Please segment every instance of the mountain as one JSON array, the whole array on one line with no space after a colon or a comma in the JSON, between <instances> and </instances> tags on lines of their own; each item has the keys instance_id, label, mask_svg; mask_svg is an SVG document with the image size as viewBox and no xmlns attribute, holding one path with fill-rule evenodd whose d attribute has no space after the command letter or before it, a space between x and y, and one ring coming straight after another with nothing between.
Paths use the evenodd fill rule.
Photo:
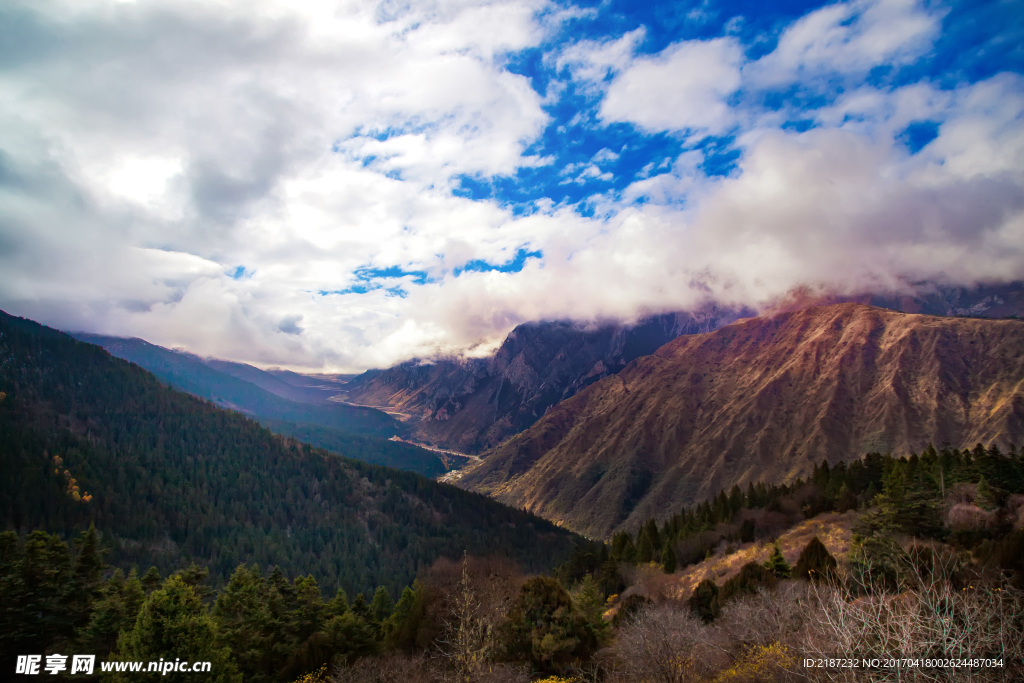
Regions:
<instances>
[{"instance_id":1,"label":"mountain","mask_svg":"<svg viewBox=\"0 0 1024 683\"><path fill-rule=\"evenodd\" d=\"M23 533L38 528L67 535L95 523L112 564L123 567L156 565L163 574L192 560L209 567L216 583L222 583L240 562L280 566L287 575L311 574L331 592L339 585L352 593L383 585L395 594L438 557L504 555L537 572L567 558L574 536L528 513L509 508L482 496L409 473L344 458L272 433L246 417L167 386L141 368L55 330L0 312L0 472L0 526Z\"/></svg>"},{"instance_id":2,"label":"mountain","mask_svg":"<svg viewBox=\"0 0 1024 683\"><path fill-rule=\"evenodd\" d=\"M973 287L949 287L935 288L929 293L924 293L914 296L888 295L873 295L857 301L876 306L909 313L918 313L934 315L997 318L1024 318L1024 283L1013 282L999 285L981 285Z\"/></svg>"},{"instance_id":3,"label":"mountain","mask_svg":"<svg viewBox=\"0 0 1024 683\"><path fill-rule=\"evenodd\" d=\"M539 514L590 536L603 536L706 498L717 490L758 481L782 482L810 474L815 462L853 459L870 450L905 454L933 443L960 447L981 443L1021 441L1024 436L1024 321L915 316L849 302L739 321L712 333L682 336L554 407L532 427L501 445L461 479L462 485Z\"/></svg>"},{"instance_id":4,"label":"mountain","mask_svg":"<svg viewBox=\"0 0 1024 683\"><path fill-rule=\"evenodd\" d=\"M516 326L492 358L463 360L441 359L428 362L412 361L384 370L372 370L348 381L341 395L350 404L380 407L407 420L407 425L416 440L466 453L478 453L493 447L536 422L549 408L593 383L622 369L629 361L652 352L678 335L711 331L740 317L740 312L710 307L694 314L674 313L650 317L634 325L607 325L589 328L567 321L531 323Z\"/></svg>"},{"instance_id":5,"label":"mountain","mask_svg":"<svg viewBox=\"0 0 1024 683\"><path fill-rule=\"evenodd\" d=\"M297 386L275 375L244 364L200 358L191 354L170 350L141 340L77 333L74 338L101 346L113 355L141 366L172 386L215 403L253 416L276 433L295 437L305 442L372 463L413 471L425 476L436 477L448 471L448 463L439 454L404 443L388 441L390 437L406 433L402 423L378 410L330 403L325 399L335 391L305 386Z\"/></svg>"},{"instance_id":6,"label":"mountain","mask_svg":"<svg viewBox=\"0 0 1024 683\"><path fill-rule=\"evenodd\" d=\"M678 336L710 332L739 318L754 315L754 311L707 306L694 313L677 312L648 317L633 325L619 324L589 327L566 321L526 323L515 328L491 359L441 359L409 361L385 370L373 370L353 378L336 378L327 386L339 387L339 398L351 404L378 407L406 421L414 440L467 453L482 453L535 423L550 407L603 378L616 373L634 359L649 354ZM862 303L908 313L999 318L1024 316L1024 283L1015 283L969 287L923 287L921 295L872 294L838 297L805 296L798 292L772 309L776 312L842 302Z\"/></svg>"}]
</instances>

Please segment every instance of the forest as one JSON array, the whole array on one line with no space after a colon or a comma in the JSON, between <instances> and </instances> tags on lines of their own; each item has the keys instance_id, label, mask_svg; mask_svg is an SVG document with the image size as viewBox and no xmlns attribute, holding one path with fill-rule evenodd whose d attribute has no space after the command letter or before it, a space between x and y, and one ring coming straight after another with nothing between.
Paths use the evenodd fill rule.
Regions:
<instances>
[{"instance_id":1,"label":"forest","mask_svg":"<svg viewBox=\"0 0 1024 683\"><path fill-rule=\"evenodd\" d=\"M422 476L346 458L273 433L244 416L167 387L149 373L102 350L31 322L5 316L0 317L0 467L0 513L4 528L23 534L39 528L67 539L94 523L114 567L155 566L165 575L194 561L209 569L213 585L223 585L240 563L279 567L289 575L312 574L321 585L356 593L384 585L394 592L411 583L419 570L441 556L504 554L534 572L564 561L577 537L540 518Z\"/></svg>"},{"instance_id":2,"label":"forest","mask_svg":"<svg viewBox=\"0 0 1024 683\"><path fill-rule=\"evenodd\" d=\"M836 673L801 669L801 661L841 651L859 657L983 658L1002 665L971 672L971 680L1019 680L1024 632L1024 502L1020 454L980 446L970 451L945 448L903 458L872 454L853 462L819 466L809 481L780 486L759 484L718 494L710 501L606 542L578 546L571 558L546 574L527 571L506 558L463 555L462 559L437 559L400 591L381 585L368 592L325 591L314 577L240 563L223 586L212 587L208 568L190 565L165 576L155 567L110 568L94 525L78 535L71 546L49 532L0 533L0 594L5 596L0 639L5 659L27 652L90 652L100 661L150 661L174 657L213 663L209 679L219 681L641 681L736 681L837 680ZM666 589L690 564L724 552L709 545L703 558L683 552L693 539L710 534L738 547L759 544L771 550L763 562L751 562L722 584L705 579L688 595ZM837 559L815 536L789 561L780 549L776 525L790 523L789 515L811 519L859 510L850 555ZM933 669L911 680L961 680L956 669ZM858 672L848 680L883 680L885 672ZM167 680L188 680L190 674L171 673Z\"/></svg>"},{"instance_id":3,"label":"forest","mask_svg":"<svg viewBox=\"0 0 1024 683\"><path fill-rule=\"evenodd\" d=\"M406 428L401 422L378 410L324 402L324 392L305 390L287 384L267 373L250 366L200 358L193 355L164 348L139 340L78 333L72 336L81 341L101 346L114 356L131 362L147 370L164 382L177 389L255 418L274 433L294 437L306 443L370 463L414 472L433 478L445 473L450 468L436 453L405 443L387 440L392 436L405 434ZM290 398L276 394L243 377L284 386Z\"/></svg>"}]
</instances>

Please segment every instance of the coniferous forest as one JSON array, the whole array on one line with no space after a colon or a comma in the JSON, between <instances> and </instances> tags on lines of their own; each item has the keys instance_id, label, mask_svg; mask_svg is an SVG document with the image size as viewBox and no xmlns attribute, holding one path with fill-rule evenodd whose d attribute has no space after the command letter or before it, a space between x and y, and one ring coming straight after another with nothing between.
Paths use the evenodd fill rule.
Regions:
<instances>
[{"instance_id":1,"label":"coniferous forest","mask_svg":"<svg viewBox=\"0 0 1024 683\"><path fill-rule=\"evenodd\" d=\"M95 347L34 323L4 315L0 322L0 457L4 476L0 484L0 510L6 527L22 534L38 528L67 537L95 523L112 565L156 566L163 574L196 560L210 569L212 583L224 584L239 563L279 567L289 575L312 574L324 586L357 592L383 585L398 591L439 556L502 553L536 571L565 558L572 535L543 520L474 494L409 473L346 459L271 432L245 417L162 385L152 375Z\"/></svg>"}]
</instances>

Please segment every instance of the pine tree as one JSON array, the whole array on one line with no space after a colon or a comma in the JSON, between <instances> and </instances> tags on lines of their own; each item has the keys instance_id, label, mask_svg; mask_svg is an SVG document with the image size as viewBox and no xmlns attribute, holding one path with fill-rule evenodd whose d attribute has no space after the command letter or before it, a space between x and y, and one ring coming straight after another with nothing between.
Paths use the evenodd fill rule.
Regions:
<instances>
[{"instance_id":1,"label":"pine tree","mask_svg":"<svg viewBox=\"0 0 1024 683\"><path fill-rule=\"evenodd\" d=\"M418 581L411 587L405 587L392 613L388 618L385 629L388 643L392 647L407 650L411 649L416 645L417 637L425 612L424 589Z\"/></svg>"},{"instance_id":2,"label":"pine tree","mask_svg":"<svg viewBox=\"0 0 1024 683\"><path fill-rule=\"evenodd\" d=\"M98 537L94 524L90 524L89 528L78 537L75 545L79 548L72 575L71 598L72 622L76 628L84 627L90 618L91 605L99 596L102 585L102 576L105 568L98 545Z\"/></svg>"},{"instance_id":3,"label":"pine tree","mask_svg":"<svg viewBox=\"0 0 1024 683\"><path fill-rule=\"evenodd\" d=\"M149 661L166 660L208 661L212 663L209 679L218 683L233 683L242 681L230 656L230 649L216 647L216 626L203 603L197 588L178 574L165 581L162 587L149 595L142 607L132 629L121 633L118 643L117 660ZM190 673L172 672L160 678L168 683L185 682L195 677Z\"/></svg>"},{"instance_id":4,"label":"pine tree","mask_svg":"<svg viewBox=\"0 0 1024 683\"><path fill-rule=\"evenodd\" d=\"M781 552L778 542L776 541L773 546L773 550L769 558L765 562L763 566L773 574L777 579L785 579L790 577L791 567L785 559Z\"/></svg>"},{"instance_id":5,"label":"pine tree","mask_svg":"<svg viewBox=\"0 0 1024 683\"><path fill-rule=\"evenodd\" d=\"M379 586L375 592L369 608L371 618L372 622L378 625L383 624L392 613L392 601L390 596L387 591L383 586Z\"/></svg>"},{"instance_id":6,"label":"pine tree","mask_svg":"<svg viewBox=\"0 0 1024 683\"><path fill-rule=\"evenodd\" d=\"M743 593L755 593L762 587L773 587L776 582L776 577L772 572L756 562L749 562L742 567L739 573L726 581L718 596L719 602L724 603L736 594Z\"/></svg>"},{"instance_id":7,"label":"pine tree","mask_svg":"<svg viewBox=\"0 0 1024 683\"><path fill-rule=\"evenodd\" d=\"M155 566L151 566L142 577L141 584L146 594L148 594L157 589L162 584L162 579L159 572Z\"/></svg>"},{"instance_id":8,"label":"pine tree","mask_svg":"<svg viewBox=\"0 0 1024 683\"><path fill-rule=\"evenodd\" d=\"M837 564L836 560L821 541L815 535L802 551L794 568L794 576L805 580L816 581L824 580L834 575Z\"/></svg>"},{"instance_id":9,"label":"pine tree","mask_svg":"<svg viewBox=\"0 0 1024 683\"><path fill-rule=\"evenodd\" d=\"M602 564L599 574L598 582L603 594L607 596L618 593L622 590L624 583L619 571L618 563L611 557Z\"/></svg>"},{"instance_id":10,"label":"pine tree","mask_svg":"<svg viewBox=\"0 0 1024 683\"><path fill-rule=\"evenodd\" d=\"M662 567L665 574L672 574L676 571L677 563L677 559L671 543L665 543L661 558Z\"/></svg>"},{"instance_id":11,"label":"pine tree","mask_svg":"<svg viewBox=\"0 0 1024 683\"><path fill-rule=\"evenodd\" d=\"M574 605L585 618L597 636L599 641L603 642L607 636L608 625L602 617L605 610L605 601L599 588L592 575L587 574L572 595Z\"/></svg>"},{"instance_id":12,"label":"pine tree","mask_svg":"<svg viewBox=\"0 0 1024 683\"><path fill-rule=\"evenodd\" d=\"M991 510L996 508L994 491L983 475L979 479L976 490L976 501L979 507L985 510Z\"/></svg>"},{"instance_id":13,"label":"pine tree","mask_svg":"<svg viewBox=\"0 0 1024 683\"><path fill-rule=\"evenodd\" d=\"M120 632L132 628L145 597L145 593L134 568L126 580L121 569L116 569L100 591L100 597L92 604L89 622L78 634L79 649L95 654L101 658L105 658L115 649Z\"/></svg>"},{"instance_id":14,"label":"pine tree","mask_svg":"<svg viewBox=\"0 0 1024 683\"><path fill-rule=\"evenodd\" d=\"M335 597L330 600L327 605L327 618L335 616L341 616L349 611L349 605L346 592L342 588L338 588Z\"/></svg>"},{"instance_id":15,"label":"pine tree","mask_svg":"<svg viewBox=\"0 0 1024 683\"><path fill-rule=\"evenodd\" d=\"M695 588L688 602L692 612L706 622L710 622L718 616L720 610L718 597L719 591L717 584L711 579L705 579Z\"/></svg>"},{"instance_id":16,"label":"pine tree","mask_svg":"<svg viewBox=\"0 0 1024 683\"><path fill-rule=\"evenodd\" d=\"M637 553L639 562L645 564L651 562L654 557L654 547L645 527L641 534L638 542Z\"/></svg>"}]
</instances>

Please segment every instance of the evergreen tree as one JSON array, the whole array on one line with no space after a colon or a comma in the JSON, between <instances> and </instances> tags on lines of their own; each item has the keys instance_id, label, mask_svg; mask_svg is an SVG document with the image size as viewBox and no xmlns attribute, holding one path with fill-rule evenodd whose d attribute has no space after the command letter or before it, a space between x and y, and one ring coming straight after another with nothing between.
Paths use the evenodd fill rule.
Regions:
<instances>
[{"instance_id":1,"label":"evergreen tree","mask_svg":"<svg viewBox=\"0 0 1024 683\"><path fill-rule=\"evenodd\" d=\"M671 543L665 543L664 546L661 557L661 564L665 574L672 574L675 572L677 564L677 559Z\"/></svg>"},{"instance_id":2,"label":"evergreen tree","mask_svg":"<svg viewBox=\"0 0 1024 683\"><path fill-rule=\"evenodd\" d=\"M618 563L611 557L602 564L599 574L598 582L602 591L606 596L619 593L624 587L624 582L618 570Z\"/></svg>"},{"instance_id":3,"label":"evergreen tree","mask_svg":"<svg viewBox=\"0 0 1024 683\"><path fill-rule=\"evenodd\" d=\"M608 634L608 625L602 617L605 610L605 601L597 583L591 575L587 574L572 595L573 601L576 608L584 617L596 636L599 642L603 642Z\"/></svg>"},{"instance_id":4,"label":"evergreen tree","mask_svg":"<svg viewBox=\"0 0 1024 683\"><path fill-rule=\"evenodd\" d=\"M217 635L217 646L230 649L233 659L246 682L267 683L274 681L285 664L293 643L282 620L273 618L268 602L270 588L256 567L250 568L240 565L217 597L212 612L218 626Z\"/></svg>"},{"instance_id":5,"label":"evergreen tree","mask_svg":"<svg viewBox=\"0 0 1024 683\"><path fill-rule=\"evenodd\" d=\"M319 588L316 581L311 575L294 579L294 585L295 607L290 615L291 631L296 642L301 643L320 630L323 624L325 608Z\"/></svg>"},{"instance_id":6,"label":"evergreen tree","mask_svg":"<svg viewBox=\"0 0 1024 683\"><path fill-rule=\"evenodd\" d=\"M508 654L514 659L529 662L534 669L543 672L561 672L567 669L574 661L588 656L598 648L597 635L588 621L574 606L570 596L557 580L543 576L529 579L523 586L504 627Z\"/></svg>"},{"instance_id":7,"label":"evergreen tree","mask_svg":"<svg viewBox=\"0 0 1024 683\"><path fill-rule=\"evenodd\" d=\"M370 609L366 602L362 593L360 592L353 601L350 606L350 612L367 623L371 623L372 619Z\"/></svg>"},{"instance_id":8,"label":"evergreen tree","mask_svg":"<svg viewBox=\"0 0 1024 683\"><path fill-rule=\"evenodd\" d=\"M640 563L650 563L654 558L654 547L648 534L646 528L644 528L640 535L637 548L637 555Z\"/></svg>"},{"instance_id":9,"label":"evergreen tree","mask_svg":"<svg viewBox=\"0 0 1024 683\"><path fill-rule=\"evenodd\" d=\"M723 604L733 596L740 593L755 593L762 587L773 587L776 582L776 577L772 572L756 562L749 562L743 566L738 574L726 581L718 595L719 602Z\"/></svg>"},{"instance_id":10,"label":"evergreen tree","mask_svg":"<svg viewBox=\"0 0 1024 683\"><path fill-rule=\"evenodd\" d=\"M78 555L75 561L70 589L71 593L71 621L77 629L83 627L88 623L92 604L98 597L103 584L102 577L105 568L98 545L98 539L95 525L91 523L88 529L77 538Z\"/></svg>"},{"instance_id":11,"label":"evergreen tree","mask_svg":"<svg viewBox=\"0 0 1024 683\"><path fill-rule=\"evenodd\" d=\"M978 481L976 489L976 501L979 507L985 510L991 510L997 507L995 500L994 492L992 488L988 483L985 477L981 475Z\"/></svg>"},{"instance_id":12,"label":"evergreen tree","mask_svg":"<svg viewBox=\"0 0 1024 683\"><path fill-rule=\"evenodd\" d=\"M160 587L163 581L156 567L151 565L141 579L141 584L146 594L148 594Z\"/></svg>"},{"instance_id":13,"label":"evergreen tree","mask_svg":"<svg viewBox=\"0 0 1024 683\"><path fill-rule=\"evenodd\" d=\"M335 597L330 600L327 605L327 618L335 616L341 616L349 611L349 605L346 592L341 588L338 588Z\"/></svg>"},{"instance_id":14,"label":"evergreen tree","mask_svg":"<svg viewBox=\"0 0 1024 683\"><path fill-rule=\"evenodd\" d=\"M766 561L763 566L777 578L782 579L790 578L791 568L781 552L778 542L776 541L774 544L772 553Z\"/></svg>"},{"instance_id":15,"label":"evergreen tree","mask_svg":"<svg viewBox=\"0 0 1024 683\"><path fill-rule=\"evenodd\" d=\"M688 601L691 611L705 622L710 622L718 616L720 610L718 597L719 591L717 584L712 579L705 579L696 587Z\"/></svg>"},{"instance_id":16,"label":"evergreen tree","mask_svg":"<svg viewBox=\"0 0 1024 683\"><path fill-rule=\"evenodd\" d=\"M381 648L374 629L351 609L343 615L332 617L325 625L324 632L339 660L350 665L360 658L377 654Z\"/></svg>"},{"instance_id":17,"label":"evergreen tree","mask_svg":"<svg viewBox=\"0 0 1024 683\"><path fill-rule=\"evenodd\" d=\"M392 612L392 603L391 598L387 591L383 586L379 586L374 594L373 598L369 607L371 622L379 627L384 624Z\"/></svg>"},{"instance_id":18,"label":"evergreen tree","mask_svg":"<svg viewBox=\"0 0 1024 683\"><path fill-rule=\"evenodd\" d=\"M80 650L95 654L100 658L105 658L115 649L120 632L132 628L145 598L145 593L134 568L126 580L121 569L116 569L100 591L100 596L91 606L90 619L86 626L79 631L78 640Z\"/></svg>"},{"instance_id":19,"label":"evergreen tree","mask_svg":"<svg viewBox=\"0 0 1024 683\"><path fill-rule=\"evenodd\" d=\"M817 581L824 580L834 575L838 563L822 542L815 535L801 552L794 569L795 576L804 580Z\"/></svg>"},{"instance_id":20,"label":"evergreen tree","mask_svg":"<svg viewBox=\"0 0 1024 683\"><path fill-rule=\"evenodd\" d=\"M418 581L411 587L406 586L386 623L385 629L389 646L405 650L411 650L416 644L418 633L425 614L424 589Z\"/></svg>"},{"instance_id":21,"label":"evergreen tree","mask_svg":"<svg viewBox=\"0 0 1024 683\"><path fill-rule=\"evenodd\" d=\"M229 649L216 647L216 626L203 603L197 588L180 575L175 575L165 581L162 587L147 597L131 630L123 632L118 642L117 658L121 660L150 661L210 661L212 665L208 679L219 683L238 682L242 680L231 659ZM191 673L172 672L160 678L169 683L191 681L195 675Z\"/></svg>"}]
</instances>

